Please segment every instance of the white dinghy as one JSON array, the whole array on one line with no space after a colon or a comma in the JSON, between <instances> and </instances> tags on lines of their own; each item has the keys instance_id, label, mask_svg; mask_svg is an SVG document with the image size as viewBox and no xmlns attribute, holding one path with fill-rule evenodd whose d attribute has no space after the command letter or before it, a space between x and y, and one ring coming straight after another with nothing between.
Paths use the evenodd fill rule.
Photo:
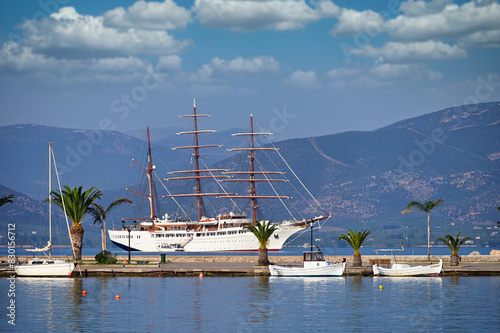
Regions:
<instances>
[{"instance_id":1,"label":"white dinghy","mask_svg":"<svg viewBox=\"0 0 500 333\"><path fill-rule=\"evenodd\" d=\"M442 259L439 260L439 263L427 265L419 265L415 266L407 264L403 264L397 263L395 252L400 252L405 251L403 245L401 249L382 249L374 250L378 256L380 252L387 252L391 253L395 263L389 264L389 267L382 267L383 259L378 258L377 263L373 265L373 274L377 276L405 277L414 276L431 276L438 277L443 267Z\"/></svg>"}]
</instances>

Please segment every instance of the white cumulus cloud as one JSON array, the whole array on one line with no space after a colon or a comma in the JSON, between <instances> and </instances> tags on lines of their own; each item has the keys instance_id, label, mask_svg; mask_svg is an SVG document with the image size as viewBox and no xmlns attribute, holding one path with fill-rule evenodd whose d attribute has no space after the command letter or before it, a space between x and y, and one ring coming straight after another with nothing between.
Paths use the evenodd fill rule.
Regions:
<instances>
[{"instance_id":1,"label":"white cumulus cloud","mask_svg":"<svg viewBox=\"0 0 500 333\"><path fill-rule=\"evenodd\" d=\"M296 70L298 71L293 72L290 76L284 79L284 82L288 84L297 86L303 88L315 88L320 86L320 84L317 80L316 72L312 71L307 71L305 72L300 70Z\"/></svg>"},{"instance_id":2,"label":"white cumulus cloud","mask_svg":"<svg viewBox=\"0 0 500 333\"><path fill-rule=\"evenodd\" d=\"M104 14L104 25L109 27L124 28L133 28L155 30L180 30L185 28L188 24L192 22L191 11L179 6L171 0L166 0L163 2L146 2L141 0L136 2L128 8L119 7L109 11Z\"/></svg>"},{"instance_id":3,"label":"white cumulus cloud","mask_svg":"<svg viewBox=\"0 0 500 333\"><path fill-rule=\"evenodd\" d=\"M302 28L309 22L316 21L326 17L332 17L339 11L339 7L329 0L312 1L310 6L305 0L196 0L192 9L200 23L208 27L215 28L243 31L262 30L293 30Z\"/></svg>"},{"instance_id":4,"label":"white cumulus cloud","mask_svg":"<svg viewBox=\"0 0 500 333\"><path fill-rule=\"evenodd\" d=\"M342 36L357 35L363 33L365 33L371 36L379 33L382 29L384 23L384 19L381 15L370 10L360 12L355 10L347 9L342 9L339 16L337 15L338 22L330 32L334 36Z\"/></svg>"},{"instance_id":5,"label":"white cumulus cloud","mask_svg":"<svg viewBox=\"0 0 500 333\"><path fill-rule=\"evenodd\" d=\"M414 16L420 16L438 13L442 11L445 7L452 4L452 0L433 0L428 2L420 0L414 1L416 0L410 0L405 2L401 2L400 9L405 15L409 17Z\"/></svg>"},{"instance_id":6,"label":"white cumulus cloud","mask_svg":"<svg viewBox=\"0 0 500 333\"><path fill-rule=\"evenodd\" d=\"M442 42L430 41L423 42L405 43L390 42L377 49L369 44L367 47L356 49L352 49L350 53L358 56L375 58L377 62L404 63L438 61L466 58L467 56L467 51L455 45L451 46Z\"/></svg>"},{"instance_id":7,"label":"white cumulus cloud","mask_svg":"<svg viewBox=\"0 0 500 333\"><path fill-rule=\"evenodd\" d=\"M94 58L86 59L59 59L39 54L33 52L32 48L19 45L13 42L5 42L0 50L0 70L6 73L16 73L31 74L40 79L63 79L70 76L73 81L93 81L120 82L137 80L142 78L145 74L152 71L152 67L150 63L133 56L123 57Z\"/></svg>"},{"instance_id":8,"label":"white cumulus cloud","mask_svg":"<svg viewBox=\"0 0 500 333\"><path fill-rule=\"evenodd\" d=\"M249 58L237 57L233 59L229 60L222 59L218 57L214 57L209 64L204 64L195 74L191 74L190 80L195 82L197 81L206 83L210 81L216 73L228 75L242 73L250 74L267 73L276 73L280 71L280 62L271 57L267 56L257 56L259 57Z\"/></svg>"},{"instance_id":9,"label":"white cumulus cloud","mask_svg":"<svg viewBox=\"0 0 500 333\"><path fill-rule=\"evenodd\" d=\"M56 13L51 14L49 19L28 23L34 25L38 28L25 38L25 44L33 49L33 51L58 58L110 57L127 55L156 55L175 54L192 43L188 41L177 41L165 31L155 31L136 29L117 29L103 26L103 16L79 15L73 7L63 7Z\"/></svg>"},{"instance_id":10,"label":"white cumulus cloud","mask_svg":"<svg viewBox=\"0 0 500 333\"><path fill-rule=\"evenodd\" d=\"M500 20L500 4L497 2L492 2L482 5L476 1L471 1L460 6L455 4L447 4L441 11L428 14L421 10L418 16L411 16L401 15L385 23L385 29L393 40L398 41L422 41L432 39L438 39L449 38L458 39L477 32L484 32L492 30L500 30L499 24Z\"/></svg>"},{"instance_id":11,"label":"white cumulus cloud","mask_svg":"<svg viewBox=\"0 0 500 333\"><path fill-rule=\"evenodd\" d=\"M329 71L327 72L327 76L332 79L339 79L350 78L358 76L362 74L364 70L357 68L349 68L341 67Z\"/></svg>"},{"instance_id":12,"label":"white cumulus cloud","mask_svg":"<svg viewBox=\"0 0 500 333\"><path fill-rule=\"evenodd\" d=\"M213 58L211 62L211 66L215 69L220 71L229 72L244 72L249 73L272 72L278 72L280 69L280 65L278 61L271 57L267 56L258 56L260 57L249 58L237 57L234 59L228 61L217 57Z\"/></svg>"},{"instance_id":13,"label":"white cumulus cloud","mask_svg":"<svg viewBox=\"0 0 500 333\"><path fill-rule=\"evenodd\" d=\"M162 71L176 71L180 69L181 68L182 60L178 55L171 55L167 56L160 56L158 62L156 69Z\"/></svg>"},{"instance_id":14,"label":"white cumulus cloud","mask_svg":"<svg viewBox=\"0 0 500 333\"><path fill-rule=\"evenodd\" d=\"M376 79L384 81L400 81L402 80L406 81L410 80L413 81L426 79L431 81L438 80L442 78L442 74L438 72L433 71L429 69L423 64L380 64L370 69L369 72L370 76Z\"/></svg>"}]
</instances>

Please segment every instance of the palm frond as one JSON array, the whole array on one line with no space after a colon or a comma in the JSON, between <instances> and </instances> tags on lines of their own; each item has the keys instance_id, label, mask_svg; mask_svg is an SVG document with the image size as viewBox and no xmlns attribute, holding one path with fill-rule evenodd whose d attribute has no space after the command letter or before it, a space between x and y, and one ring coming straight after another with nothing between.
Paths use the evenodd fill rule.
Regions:
<instances>
[{"instance_id":1,"label":"palm frond","mask_svg":"<svg viewBox=\"0 0 500 333\"><path fill-rule=\"evenodd\" d=\"M100 198L103 194L98 190L93 187L82 193L82 186L72 188L65 186L61 193L58 191L51 191L51 200L62 210L66 209L66 213L68 217L74 225L80 224L85 214L88 213L88 209L95 200Z\"/></svg>"},{"instance_id":2,"label":"palm frond","mask_svg":"<svg viewBox=\"0 0 500 333\"><path fill-rule=\"evenodd\" d=\"M263 249L267 248L267 245L271 236L277 228L277 226L270 223L270 222L266 224L265 220L260 222L256 220L254 225L249 225L244 227L252 232L256 237L260 245L260 248Z\"/></svg>"},{"instance_id":3,"label":"palm frond","mask_svg":"<svg viewBox=\"0 0 500 333\"><path fill-rule=\"evenodd\" d=\"M456 255L463 244L469 240L473 240L472 239L471 237L467 237L463 238L460 241L459 237L461 233L460 231L455 238L451 235L447 235L446 238L440 238L436 239L436 241L440 241L447 245L447 246L450 250L452 253L452 255Z\"/></svg>"},{"instance_id":4,"label":"palm frond","mask_svg":"<svg viewBox=\"0 0 500 333\"><path fill-rule=\"evenodd\" d=\"M104 208L101 204L92 203L90 207L87 209L87 213L91 215L94 219L93 224L97 223L102 224L102 222L106 217L106 213Z\"/></svg>"},{"instance_id":5,"label":"palm frond","mask_svg":"<svg viewBox=\"0 0 500 333\"><path fill-rule=\"evenodd\" d=\"M13 203L13 201L14 195L12 194L5 196L1 198L0 199L0 207L7 203Z\"/></svg>"},{"instance_id":6,"label":"palm frond","mask_svg":"<svg viewBox=\"0 0 500 333\"><path fill-rule=\"evenodd\" d=\"M344 234L343 234L339 236L339 240L344 240L352 247L355 252L355 254L358 254L361 247L366 238L372 233L370 230L364 229L360 232L356 231L353 231L349 229L348 235Z\"/></svg>"},{"instance_id":7,"label":"palm frond","mask_svg":"<svg viewBox=\"0 0 500 333\"><path fill-rule=\"evenodd\" d=\"M131 204L133 203L133 201L127 198L121 198L114 200L107 208L105 211L106 214L110 212L114 208L126 203Z\"/></svg>"},{"instance_id":8,"label":"palm frond","mask_svg":"<svg viewBox=\"0 0 500 333\"><path fill-rule=\"evenodd\" d=\"M425 211L425 205L417 201L412 201L406 206L405 210L410 210L412 208L419 211Z\"/></svg>"}]
</instances>

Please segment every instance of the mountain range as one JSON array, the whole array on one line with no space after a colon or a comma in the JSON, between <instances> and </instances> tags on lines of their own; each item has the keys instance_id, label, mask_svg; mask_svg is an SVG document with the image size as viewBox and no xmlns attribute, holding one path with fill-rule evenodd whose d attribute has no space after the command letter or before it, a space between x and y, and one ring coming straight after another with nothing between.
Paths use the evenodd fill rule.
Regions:
<instances>
[{"instance_id":1,"label":"mountain range","mask_svg":"<svg viewBox=\"0 0 500 333\"><path fill-rule=\"evenodd\" d=\"M334 243L340 229L359 228L381 229L384 236L405 237L400 228L407 228L420 239L425 231L425 213L401 214L408 202L442 199L446 203L432 214L436 225L448 233L492 227L500 217L496 209L500 202L499 183L500 143L500 102L493 102L449 108L402 121L373 131L363 132L348 132L324 136L286 140L267 144L275 146L288 165L279 159L267 158L269 153L261 154L259 167L267 169L286 169L286 177L295 191L293 209L302 217L321 213L332 213L332 218L322 229L322 238ZM46 163L47 142L53 142L60 176L64 184L72 186L97 187L105 193L105 203L121 196L128 196L125 187L134 188L143 175L141 169L130 161L135 157L140 165L146 165L146 153L145 130L126 134L113 131L95 131L49 127L29 124L0 127L0 134L2 158L0 162L0 196L16 190L23 199L23 205L15 210L0 208L1 221L25 220L28 213L41 211L39 200L46 198L42 169ZM182 169L191 163L191 155L186 151L171 151L172 146L190 145L184 137L174 134L185 129L151 129L152 152L157 174L163 180L169 171ZM204 156L204 164L234 170L244 170L247 155L228 152L224 149L209 149ZM202 144L223 143L225 148L241 147L247 144L241 139L236 142L230 134L247 130L236 129L219 132ZM496 234L484 231L476 242L483 244L500 243ZM264 211L273 216L278 216L275 203L266 202L261 204ZM171 200L162 198L163 212L173 212L176 208ZM226 202L211 204L216 209L229 209L231 204ZM168 184L169 191L181 191L188 184L174 185ZM316 200L312 199L294 177L294 172ZM166 194L164 188L156 187L160 197Z\"/></svg>"}]
</instances>

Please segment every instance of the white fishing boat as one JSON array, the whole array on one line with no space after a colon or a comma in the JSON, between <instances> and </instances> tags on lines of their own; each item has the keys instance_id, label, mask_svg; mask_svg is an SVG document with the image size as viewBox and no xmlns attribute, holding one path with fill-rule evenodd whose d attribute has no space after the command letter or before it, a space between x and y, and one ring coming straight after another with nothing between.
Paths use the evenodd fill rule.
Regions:
<instances>
[{"instance_id":1,"label":"white fishing boat","mask_svg":"<svg viewBox=\"0 0 500 333\"><path fill-rule=\"evenodd\" d=\"M305 252L303 254L303 267L286 266L278 265L270 265L269 269L271 276L305 277L310 276L318 277L323 276L339 277L342 276L345 270L346 263L334 263L325 260L322 252L318 250L319 251Z\"/></svg>"},{"instance_id":2,"label":"white fishing boat","mask_svg":"<svg viewBox=\"0 0 500 333\"><path fill-rule=\"evenodd\" d=\"M48 258L33 258L26 263L14 266L15 271L18 276L45 276L49 277L56 276L66 276L70 275L75 267L74 263L68 262L61 259L52 259L52 211L51 207L52 203L51 198L51 167L52 169L51 161L53 161L57 176L57 168L55 164L55 159L52 148L52 143L49 143L49 219L49 239L47 244L44 248L24 249L33 253L48 252ZM68 232L69 234L69 227Z\"/></svg>"},{"instance_id":3,"label":"white fishing boat","mask_svg":"<svg viewBox=\"0 0 500 333\"><path fill-rule=\"evenodd\" d=\"M271 276L305 277L322 277L326 276L333 277L338 277L342 276L345 270L346 264L345 262L339 263L334 263L325 260L322 251L316 246L318 250L313 252L312 241L313 224L312 221L310 225L311 233L311 247L310 251L303 252L303 267L276 265L269 265L269 269Z\"/></svg>"},{"instance_id":4,"label":"white fishing boat","mask_svg":"<svg viewBox=\"0 0 500 333\"><path fill-rule=\"evenodd\" d=\"M164 244L189 252L248 251L258 251L259 243L256 237L244 227L257 220L256 211L258 206L257 199L291 199L285 196L273 195L262 196L256 193L256 182L284 182L284 179L271 179L271 175L283 174L283 172L271 171L254 171L255 152L262 150L270 151L278 149L267 147L254 147L254 138L259 135L267 135L271 133L254 133L253 128L253 118L251 117L251 132L232 134L238 136L250 136L250 148L236 148L231 151L246 151L249 155L250 171L232 172L226 169L201 168L200 150L206 148L221 147L221 145L202 145L199 141L199 135L216 132L212 130L198 130L199 119L210 115L198 114L195 100L193 114L181 116L193 119L195 128L191 131L176 133L180 135L192 135L194 144L190 146L171 148L175 149L193 149L193 169L170 172L174 176L164 179L169 182L182 181L194 181L194 193L172 194L165 188L168 194L163 197L172 198L184 215L181 219L164 214L160 219L157 215L153 188L154 166L152 162L149 132L148 128L148 167L142 167L134 160L145 172L148 183L149 193L130 190L149 199L150 216L146 218L124 218L123 221L143 221L126 226L124 222L122 228L108 231L112 243L125 250L148 252L165 252ZM291 236L305 229L309 219L292 219L273 223L278 227L268 245L269 251L279 251ZM209 197L220 199L245 199L249 201L250 217L242 209L218 214L214 217L209 217L204 202ZM221 184L222 181L250 182L250 189L248 195L239 195L235 193L228 193ZM189 205L195 211L196 217L192 218L177 201L180 198L194 198L194 202ZM203 181L214 181L222 190L209 192L201 190ZM310 219L314 222L327 219L329 216L320 215ZM235 176L248 176L248 178L235 178ZM233 207L238 207L234 200ZM188 184L185 188L192 188Z\"/></svg>"},{"instance_id":5,"label":"white fishing boat","mask_svg":"<svg viewBox=\"0 0 500 333\"><path fill-rule=\"evenodd\" d=\"M405 277L414 276L431 276L438 277L442 269L442 259L440 259L438 263L426 265L417 265L403 264L397 263L395 252L400 252L405 251L404 247L401 249L380 249L374 250L377 254L378 258L372 266L373 268L373 274L377 276ZM394 262L386 265L388 267L383 267L385 259L380 259L379 252L386 252L391 253Z\"/></svg>"}]
</instances>

